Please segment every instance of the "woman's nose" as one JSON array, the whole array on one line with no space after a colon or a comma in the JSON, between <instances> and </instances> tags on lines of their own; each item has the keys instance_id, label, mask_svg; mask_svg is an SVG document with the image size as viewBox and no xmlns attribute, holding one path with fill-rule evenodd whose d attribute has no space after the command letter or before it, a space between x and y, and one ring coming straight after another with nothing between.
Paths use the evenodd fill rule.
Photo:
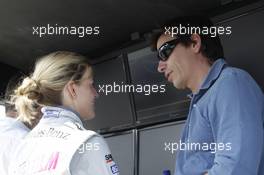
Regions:
<instances>
[{"instance_id":1,"label":"woman's nose","mask_svg":"<svg viewBox=\"0 0 264 175\"><path fill-rule=\"evenodd\" d=\"M95 98L98 98L99 96L99 95L96 89L93 87L92 90L93 88L93 93Z\"/></svg>"}]
</instances>

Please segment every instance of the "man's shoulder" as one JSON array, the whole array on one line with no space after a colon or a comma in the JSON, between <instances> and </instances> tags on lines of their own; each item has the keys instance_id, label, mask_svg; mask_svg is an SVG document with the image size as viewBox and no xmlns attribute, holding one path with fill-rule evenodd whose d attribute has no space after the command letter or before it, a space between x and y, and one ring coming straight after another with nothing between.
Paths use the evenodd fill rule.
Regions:
<instances>
[{"instance_id":1,"label":"man's shoulder","mask_svg":"<svg viewBox=\"0 0 264 175\"><path fill-rule=\"evenodd\" d=\"M219 77L219 83L223 86L228 86L226 87L233 85L241 84L241 83L246 86L247 85L252 86L250 85L257 86L258 86L256 82L252 76L246 71L242 69L234 67L226 67L222 72Z\"/></svg>"},{"instance_id":2,"label":"man's shoulder","mask_svg":"<svg viewBox=\"0 0 264 175\"><path fill-rule=\"evenodd\" d=\"M222 72L219 77L217 81L216 80L216 85L218 90L220 89L222 90L217 93L221 96L224 94L228 94L233 92L240 93L244 93L248 94L249 91L254 92L253 94L257 94L261 96L264 96L260 87L251 75L246 71L242 69L233 67L226 67Z\"/></svg>"},{"instance_id":3,"label":"man's shoulder","mask_svg":"<svg viewBox=\"0 0 264 175\"><path fill-rule=\"evenodd\" d=\"M227 67L223 70L221 75L219 76L233 78L238 78L245 77L250 78L248 77L252 78L248 72L242 69L235 67L229 67L229 66Z\"/></svg>"}]
</instances>

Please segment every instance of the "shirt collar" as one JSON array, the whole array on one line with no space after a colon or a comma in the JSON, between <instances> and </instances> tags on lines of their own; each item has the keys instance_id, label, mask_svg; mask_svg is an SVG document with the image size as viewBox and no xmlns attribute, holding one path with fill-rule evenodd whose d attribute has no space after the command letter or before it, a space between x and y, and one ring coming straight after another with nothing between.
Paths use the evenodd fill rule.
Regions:
<instances>
[{"instance_id":1,"label":"shirt collar","mask_svg":"<svg viewBox=\"0 0 264 175\"><path fill-rule=\"evenodd\" d=\"M191 98L193 97L193 95L200 94L198 93L202 90L205 90L209 88L212 84L219 76L221 74L222 70L227 64L225 60L221 58L221 59L216 60L211 67L208 73L200 87L199 91L197 93L193 94L192 93L187 96Z\"/></svg>"}]
</instances>

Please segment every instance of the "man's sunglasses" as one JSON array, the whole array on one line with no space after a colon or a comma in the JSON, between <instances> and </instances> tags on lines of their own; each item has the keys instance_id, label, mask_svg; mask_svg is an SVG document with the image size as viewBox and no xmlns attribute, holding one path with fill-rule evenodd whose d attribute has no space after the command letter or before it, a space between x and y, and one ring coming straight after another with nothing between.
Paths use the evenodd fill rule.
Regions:
<instances>
[{"instance_id":1,"label":"man's sunglasses","mask_svg":"<svg viewBox=\"0 0 264 175\"><path fill-rule=\"evenodd\" d=\"M179 42L179 38L175 39L174 39L170 41L164 43L158 50L158 56L159 60L164 61L166 61L169 57L176 46L180 41Z\"/></svg>"}]
</instances>

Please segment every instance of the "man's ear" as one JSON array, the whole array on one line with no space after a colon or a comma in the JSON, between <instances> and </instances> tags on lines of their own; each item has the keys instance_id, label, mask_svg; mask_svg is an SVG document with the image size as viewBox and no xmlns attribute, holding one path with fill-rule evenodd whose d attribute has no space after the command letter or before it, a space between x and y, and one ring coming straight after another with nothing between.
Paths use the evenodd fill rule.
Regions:
<instances>
[{"instance_id":1,"label":"man's ear","mask_svg":"<svg viewBox=\"0 0 264 175\"><path fill-rule=\"evenodd\" d=\"M195 33L193 35L192 33L191 39L193 42L191 45L191 47L195 53L199 53L201 50L201 46L202 46L201 42L201 38L200 35L199 35Z\"/></svg>"},{"instance_id":2,"label":"man's ear","mask_svg":"<svg viewBox=\"0 0 264 175\"><path fill-rule=\"evenodd\" d=\"M77 97L76 90L76 83L74 81L70 81L66 84L65 89L71 98L73 99Z\"/></svg>"}]
</instances>

